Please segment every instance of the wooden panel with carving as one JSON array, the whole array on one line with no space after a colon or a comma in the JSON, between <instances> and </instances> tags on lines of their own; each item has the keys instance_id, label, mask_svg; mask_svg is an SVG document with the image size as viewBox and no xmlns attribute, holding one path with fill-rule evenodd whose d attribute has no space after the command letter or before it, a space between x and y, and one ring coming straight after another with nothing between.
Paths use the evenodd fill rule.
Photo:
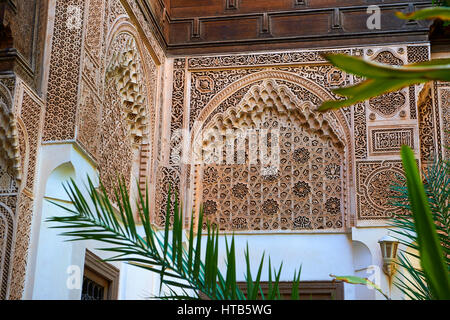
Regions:
<instances>
[{"instance_id":1,"label":"wooden panel with carving","mask_svg":"<svg viewBox=\"0 0 450 320\"><path fill-rule=\"evenodd\" d=\"M368 30L367 25L367 4L356 0L340 1L337 7L335 1L304 1L292 0L270 1L212 0L184 1L169 1L171 2L140 0L142 13L148 20L153 22L167 51L174 54L206 53L256 50L305 48L360 45L365 44L386 43L386 36L389 35L391 43L426 40L428 22L419 22L405 27L405 22L395 17L395 12L410 10L409 5L419 8L427 5L422 2L394 0L377 4L381 9L383 20L382 29Z\"/></svg>"}]
</instances>

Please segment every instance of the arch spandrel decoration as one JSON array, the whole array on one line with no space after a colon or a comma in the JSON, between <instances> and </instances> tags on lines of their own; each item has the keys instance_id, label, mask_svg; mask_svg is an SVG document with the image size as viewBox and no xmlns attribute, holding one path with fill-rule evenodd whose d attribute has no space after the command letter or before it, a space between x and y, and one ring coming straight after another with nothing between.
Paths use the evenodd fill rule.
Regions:
<instances>
[{"instance_id":1,"label":"arch spandrel decoration","mask_svg":"<svg viewBox=\"0 0 450 320\"><path fill-rule=\"evenodd\" d=\"M348 223L348 174L351 163L349 155L349 129L341 113L327 113L323 114L312 111L318 107L309 101L301 101L296 97L288 86L282 84L286 79L312 92L322 100L332 98L326 91L315 84L296 75L283 72L262 72L257 75L253 75L233 88L235 91L253 82L253 84L237 106L225 110L220 104L233 92L227 88L212 99L200 115L198 123L194 126L195 134L191 137L195 155L202 155L206 160L217 159L209 155L218 155L222 152L222 164L197 162L194 177L194 213L203 205L206 218L227 231L280 230L307 231L330 230L342 230ZM241 159L241 163L227 164L227 145L223 146L221 152L217 142L222 138L224 142L227 131L234 130L242 132L248 129L259 131L270 130L277 127L279 135L273 135L273 139L278 139L280 164L278 170L264 165L258 159L256 163L250 163L249 150L255 147L251 145L250 138L245 140L245 162L234 147L233 160ZM217 96L222 96L221 102L213 103ZM219 109L224 112L214 114L214 109ZM234 144L239 144L238 137Z\"/></svg>"}]
</instances>

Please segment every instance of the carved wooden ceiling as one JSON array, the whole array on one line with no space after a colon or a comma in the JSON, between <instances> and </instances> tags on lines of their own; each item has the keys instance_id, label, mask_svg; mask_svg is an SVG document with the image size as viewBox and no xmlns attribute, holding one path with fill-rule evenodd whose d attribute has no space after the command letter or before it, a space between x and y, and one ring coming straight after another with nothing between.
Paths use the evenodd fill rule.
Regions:
<instances>
[{"instance_id":1,"label":"carved wooden ceiling","mask_svg":"<svg viewBox=\"0 0 450 320\"><path fill-rule=\"evenodd\" d=\"M161 42L169 54L197 54L276 49L313 48L321 47L361 45L394 42L420 42L428 40L429 22L414 22L402 20L395 17L395 11L408 12L428 6L432 1L396 0L225 0L133 0L138 3L147 19L158 31ZM370 15L366 12L369 5L378 5L381 10L381 29L369 30L367 26L367 20Z\"/></svg>"}]
</instances>

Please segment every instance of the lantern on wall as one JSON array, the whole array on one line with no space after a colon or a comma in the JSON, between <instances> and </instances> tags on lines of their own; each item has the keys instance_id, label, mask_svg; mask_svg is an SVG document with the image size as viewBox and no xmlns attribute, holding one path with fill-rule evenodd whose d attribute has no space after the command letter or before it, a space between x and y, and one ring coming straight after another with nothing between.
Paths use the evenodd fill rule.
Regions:
<instances>
[{"instance_id":1,"label":"lantern on wall","mask_svg":"<svg viewBox=\"0 0 450 320\"><path fill-rule=\"evenodd\" d=\"M390 278L395 271L396 267L395 261L397 257L397 253L398 245L399 241L391 236L387 235L378 240L380 245L383 261L383 270Z\"/></svg>"}]
</instances>

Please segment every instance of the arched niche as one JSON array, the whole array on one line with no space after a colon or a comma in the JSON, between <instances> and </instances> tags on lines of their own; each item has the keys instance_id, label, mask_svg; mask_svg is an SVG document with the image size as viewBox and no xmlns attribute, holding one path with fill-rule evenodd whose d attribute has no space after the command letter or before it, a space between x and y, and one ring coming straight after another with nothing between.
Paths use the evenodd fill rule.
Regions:
<instances>
[{"instance_id":1,"label":"arched niche","mask_svg":"<svg viewBox=\"0 0 450 320\"><path fill-rule=\"evenodd\" d=\"M300 100L284 82L287 80L313 93L322 101L334 98L322 88L310 81L286 72L261 72L240 81L239 86L234 83L214 97L203 110L194 126L191 138L193 170L193 208L196 213L202 205L207 218L222 229L229 231L273 231L286 230L306 232L341 231L349 224L348 191L351 153L350 132L344 116L341 112L318 113L313 102ZM254 130L258 136L262 131L277 127L279 135L274 135L275 140L279 139L279 170L274 170L258 161L252 164L250 159L251 150L258 149L256 153L260 155L261 143L257 146L248 139L239 134ZM225 108L220 104L237 89L253 83L238 105ZM229 142L222 144L233 130L236 134L233 156L226 155ZM238 144L245 145L245 153L236 149ZM245 158L245 163L236 160ZM217 160L226 163L218 165Z\"/></svg>"},{"instance_id":2,"label":"arched niche","mask_svg":"<svg viewBox=\"0 0 450 320\"><path fill-rule=\"evenodd\" d=\"M153 90L152 81L156 81L157 67L153 61L149 62L149 55L145 53L146 48L142 43L138 34L132 24L126 21L117 20L112 28L108 37L107 53L104 62L104 100L100 123L101 131L99 164L100 178L110 194L117 181L117 176L123 176L133 195L136 194L136 184L134 178L139 179L139 184L143 187L150 172L149 168L151 164L154 133L155 112L154 107L155 94ZM150 80L152 74L154 79Z\"/></svg>"},{"instance_id":3,"label":"arched niche","mask_svg":"<svg viewBox=\"0 0 450 320\"><path fill-rule=\"evenodd\" d=\"M61 164L52 170L45 185L45 191L42 206L42 214L40 217L40 222L36 250L35 273L33 284L33 299L54 299L63 297L67 297L67 289L66 285L67 275L67 267L73 264L74 247L79 246L80 244L65 242L60 235L61 231L50 227L57 225L46 221L49 218L55 216L64 216L68 214L65 210L59 207L54 203L67 207L71 206L70 200L62 185L73 179L77 179L74 165L69 161Z\"/></svg>"}]
</instances>

